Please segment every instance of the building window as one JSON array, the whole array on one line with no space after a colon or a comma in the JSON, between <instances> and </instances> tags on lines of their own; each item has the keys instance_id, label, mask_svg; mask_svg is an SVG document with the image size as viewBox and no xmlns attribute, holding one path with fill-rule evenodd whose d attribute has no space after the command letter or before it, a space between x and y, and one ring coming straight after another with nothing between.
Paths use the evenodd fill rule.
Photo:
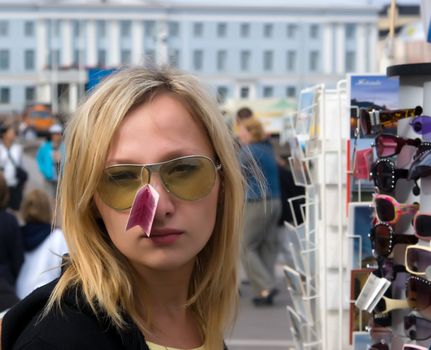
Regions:
<instances>
[{"instance_id":1,"label":"building window","mask_svg":"<svg viewBox=\"0 0 431 350\"><path fill-rule=\"evenodd\" d=\"M48 55L48 66L51 67L57 67L60 63L60 50L56 49L52 50L51 50Z\"/></svg>"},{"instance_id":2,"label":"building window","mask_svg":"<svg viewBox=\"0 0 431 350\"><path fill-rule=\"evenodd\" d=\"M1 49L0 52L0 70L8 70L10 65L9 51L5 49Z\"/></svg>"},{"instance_id":3,"label":"building window","mask_svg":"<svg viewBox=\"0 0 431 350\"><path fill-rule=\"evenodd\" d=\"M168 27L168 35L171 37L178 37L179 35L179 23L177 22L169 22Z\"/></svg>"},{"instance_id":4,"label":"building window","mask_svg":"<svg viewBox=\"0 0 431 350\"><path fill-rule=\"evenodd\" d=\"M356 65L355 56L356 58L355 52L351 51L347 51L346 54L346 72L352 72L356 70Z\"/></svg>"},{"instance_id":5,"label":"building window","mask_svg":"<svg viewBox=\"0 0 431 350\"><path fill-rule=\"evenodd\" d=\"M169 58L169 64L170 66L178 68L180 65L180 51L177 49L173 49L170 54L168 58Z\"/></svg>"},{"instance_id":6,"label":"building window","mask_svg":"<svg viewBox=\"0 0 431 350\"><path fill-rule=\"evenodd\" d=\"M8 21L3 20L1 21L0 22L0 37L4 37L8 36L9 30L9 25Z\"/></svg>"},{"instance_id":7,"label":"building window","mask_svg":"<svg viewBox=\"0 0 431 350\"><path fill-rule=\"evenodd\" d=\"M98 50L97 65L99 67L105 67L107 63L107 54L105 49L100 49Z\"/></svg>"},{"instance_id":8,"label":"building window","mask_svg":"<svg viewBox=\"0 0 431 350\"><path fill-rule=\"evenodd\" d=\"M273 26L274 25L266 23L268 24L264 24L263 30L263 34L265 38L269 38L272 37L273 33Z\"/></svg>"},{"instance_id":9,"label":"building window","mask_svg":"<svg viewBox=\"0 0 431 350\"><path fill-rule=\"evenodd\" d=\"M34 22L32 21L25 21L24 24L24 35L27 37L33 37L34 35Z\"/></svg>"},{"instance_id":10,"label":"building window","mask_svg":"<svg viewBox=\"0 0 431 350\"><path fill-rule=\"evenodd\" d=\"M288 97L295 98L296 96L296 87L292 86L288 86L286 89L286 96Z\"/></svg>"},{"instance_id":11,"label":"building window","mask_svg":"<svg viewBox=\"0 0 431 350\"><path fill-rule=\"evenodd\" d=\"M1 87L0 90L0 104L9 104L10 102L10 88L6 87Z\"/></svg>"},{"instance_id":12,"label":"building window","mask_svg":"<svg viewBox=\"0 0 431 350\"><path fill-rule=\"evenodd\" d=\"M309 61L309 70L313 72L314 72L318 71L319 67L319 52L315 50L314 50L310 52Z\"/></svg>"},{"instance_id":13,"label":"building window","mask_svg":"<svg viewBox=\"0 0 431 350\"><path fill-rule=\"evenodd\" d=\"M121 55L120 60L121 58L121 64L126 65L132 64L131 63L131 50L127 49L123 49L122 51L121 49Z\"/></svg>"},{"instance_id":14,"label":"building window","mask_svg":"<svg viewBox=\"0 0 431 350\"><path fill-rule=\"evenodd\" d=\"M145 52L146 59L146 63L150 64L151 65L156 63L156 53L154 49L147 49Z\"/></svg>"},{"instance_id":15,"label":"building window","mask_svg":"<svg viewBox=\"0 0 431 350\"><path fill-rule=\"evenodd\" d=\"M25 99L27 103L31 103L35 101L35 92L36 92L34 87L26 87L25 90Z\"/></svg>"},{"instance_id":16,"label":"building window","mask_svg":"<svg viewBox=\"0 0 431 350\"><path fill-rule=\"evenodd\" d=\"M273 69L273 51L267 50L263 52L263 67L265 71L269 71Z\"/></svg>"},{"instance_id":17,"label":"building window","mask_svg":"<svg viewBox=\"0 0 431 350\"><path fill-rule=\"evenodd\" d=\"M288 24L287 27L286 33L288 38L295 38L297 30L297 28L298 28L296 24Z\"/></svg>"},{"instance_id":18,"label":"building window","mask_svg":"<svg viewBox=\"0 0 431 350\"><path fill-rule=\"evenodd\" d=\"M24 66L25 70L34 70L35 68L35 51L31 49L24 51Z\"/></svg>"},{"instance_id":19,"label":"building window","mask_svg":"<svg viewBox=\"0 0 431 350\"><path fill-rule=\"evenodd\" d=\"M52 20L51 25L51 35L54 37L59 37L60 31L60 21L58 20Z\"/></svg>"},{"instance_id":20,"label":"building window","mask_svg":"<svg viewBox=\"0 0 431 350\"><path fill-rule=\"evenodd\" d=\"M155 21L145 21L144 24L144 35L152 37L154 37L156 33L155 29L156 25Z\"/></svg>"},{"instance_id":21,"label":"building window","mask_svg":"<svg viewBox=\"0 0 431 350\"><path fill-rule=\"evenodd\" d=\"M251 52L248 50L242 50L240 54L240 69L243 71L248 71L250 68L250 64Z\"/></svg>"},{"instance_id":22,"label":"building window","mask_svg":"<svg viewBox=\"0 0 431 350\"><path fill-rule=\"evenodd\" d=\"M248 86L244 86L240 88L240 98L243 99L247 99L249 97L250 93L250 88Z\"/></svg>"},{"instance_id":23,"label":"building window","mask_svg":"<svg viewBox=\"0 0 431 350\"><path fill-rule=\"evenodd\" d=\"M219 86L217 89L217 100L219 104L223 104L225 101L227 97L228 93L228 88L225 86Z\"/></svg>"},{"instance_id":24,"label":"building window","mask_svg":"<svg viewBox=\"0 0 431 350\"><path fill-rule=\"evenodd\" d=\"M217 70L220 71L224 71L226 68L227 50L218 50L217 53Z\"/></svg>"},{"instance_id":25,"label":"building window","mask_svg":"<svg viewBox=\"0 0 431 350\"><path fill-rule=\"evenodd\" d=\"M84 51L80 49L74 49L73 56L73 64L74 66L78 66L82 64L84 60Z\"/></svg>"},{"instance_id":26,"label":"building window","mask_svg":"<svg viewBox=\"0 0 431 350\"><path fill-rule=\"evenodd\" d=\"M203 35L203 23L199 22L197 22L193 24L193 31L194 37L202 37Z\"/></svg>"},{"instance_id":27,"label":"building window","mask_svg":"<svg viewBox=\"0 0 431 350\"><path fill-rule=\"evenodd\" d=\"M193 68L196 70L201 70L203 66L203 51L201 50L194 50L193 53Z\"/></svg>"},{"instance_id":28,"label":"building window","mask_svg":"<svg viewBox=\"0 0 431 350\"><path fill-rule=\"evenodd\" d=\"M79 38L81 36L80 23L78 20L73 20L72 23L72 32L74 37Z\"/></svg>"},{"instance_id":29,"label":"building window","mask_svg":"<svg viewBox=\"0 0 431 350\"><path fill-rule=\"evenodd\" d=\"M354 24L346 24L345 31L346 35L345 33L347 39L354 39L356 32L356 28Z\"/></svg>"},{"instance_id":30,"label":"building window","mask_svg":"<svg viewBox=\"0 0 431 350\"><path fill-rule=\"evenodd\" d=\"M227 24L225 23L218 23L217 26L217 37L226 37L227 28Z\"/></svg>"},{"instance_id":31,"label":"building window","mask_svg":"<svg viewBox=\"0 0 431 350\"><path fill-rule=\"evenodd\" d=\"M120 36L123 38L127 38L131 36L131 21L127 21L123 20L124 21L120 21Z\"/></svg>"},{"instance_id":32,"label":"building window","mask_svg":"<svg viewBox=\"0 0 431 350\"><path fill-rule=\"evenodd\" d=\"M106 22L102 20L98 20L96 23L96 27L97 37L100 38L105 38L106 36Z\"/></svg>"},{"instance_id":33,"label":"building window","mask_svg":"<svg viewBox=\"0 0 431 350\"><path fill-rule=\"evenodd\" d=\"M288 50L290 51L287 51L286 60L286 67L288 71L295 71L296 67L296 52L292 50Z\"/></svg>"},{"instance_id":34,"label":"building window","mask_svg":"<svg viewBox=\"0 0 431 350\"><path fill-rule=\"evenodd\" d=\"M240 36L244 38L245 37L249 37L250 33L250 25L247 23L242 23L240 26Z\"/></svg>"},{"instance_id":35,"label":"building window","mask_svg":"<svg viewBox=\"0 0 431 350\"><path fill-rule=\"evenodd\" d=\"M263 89L263 97L265 98L269 98L273 97L273 87L271 86L264 86Z\"/></svg>"},{"instance_id":36,"label":"building window","mask_svg":"<svg viewBox=\"0 0 431 350\"><path fill-rule=\"evenodd\" d=\"M310 38L315 39L317 39L319 36L319 26L316 24L312 24L310 27Z\"/></svg>"}]
</instances>

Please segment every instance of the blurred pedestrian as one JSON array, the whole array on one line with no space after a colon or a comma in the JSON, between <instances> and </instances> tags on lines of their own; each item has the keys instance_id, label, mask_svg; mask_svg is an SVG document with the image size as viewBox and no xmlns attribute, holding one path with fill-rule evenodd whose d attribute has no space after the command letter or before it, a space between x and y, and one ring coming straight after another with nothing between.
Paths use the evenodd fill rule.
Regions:
<instances>
[{"instance_id":1,"label":"blurred pedestrian","mask_svg":"<svg viewBox=\"0 0 431 350\"><path fill-rule=\"evenodd\" d=\"M9 200L8 207L15 211L19 210L22 199L24 187L27 180L28 175L25 169L24 170L22 161L23 153L22 146L16 143L15 142L17 136L16 131L16 127L12 121L4 121L0 123L0 170L3 171L6 182L9 189Z\"/></svg>"},{"instance_id":2,"label":"blurred pedestrian","mask_svg":"<svg viewBox=\"0 0 431 350\"><path fill-rule=\"evenodd\" d=\"M35 289L51 281L60 276L62 255L68 252L67 246L62 231L56 228L53 229L52 218L51 199L45 191L37 189L30 192L25 195L21 206L21 216L25 223L22 229L23 241L25 252L24 262L17 280L16 287L18 297L22 299Z\"/></svg>"},{"instance_id":3,"label":"blurred pedestrian","mask_svg":"<svg viewBox=\"0 0 431 350\"><path fill-rule=\"evenodd\" d=\"M0 171L0 312L4 311L12 306L20 300L16 294L15 285L17 277L24 259L24 253L21 232L16 216L6 210L9 199L9 191L3 174Z\"/></svg>"},{"instance_id":4,"label":"blurred pedestrian","mask_svg":"<svg viewBox=\"0 0 431 350\"><path fill-rule=\"evenodd\" d=\"M276 159L271 143L267 139L263 126L258 119L252 117L241 120L239 124L239 139L243 146L241 154L241 159L245 164L250 153L260 170L266 182L266 189L261 189L257 180L253 174L248 174L247 179L248 187L242 255L242 263L256 294L252 300L255 305L271 305L274 297L278 293L275 277L275 265L278 253L278 235L277 224L281 214L280 182Z\"/></svg>"},{"instance_id":5,"label":"blurred pedestrian","mask_svg":"<svg viewBox=\"0 0 431 350\"><path fill-rule=\"evenodd\" d=\"M2 338L3 350L18 349L39 349L47 344L54 349L176 349L222 350L225 329L232 324L238 301L237 270L244 201L244 183L233 138L224 122L216 103L192 76L166 68L131 68L115 73L98 85L68 123L65 140L67 157L62 170L58 197L64 234L70 249L70 259L60 279L36 290L6 314L3 321Z\"/></svg>"},{"instance_id":6,"label":"blurred pedestrian","mask_svg":"<svg viewBox=\"0 0 431 350\"><path fill-rule=\"evenodd\" d=\"M43 176L46 184L45 188L51 197L55 199L61 162L64 158L64 147L62 133L63 135L63 127L59 124L54 124L49 129L49 135L47 140L42 144L40 146L36 155L36 158L39 169Z\"/></svg>"}]
</instances>

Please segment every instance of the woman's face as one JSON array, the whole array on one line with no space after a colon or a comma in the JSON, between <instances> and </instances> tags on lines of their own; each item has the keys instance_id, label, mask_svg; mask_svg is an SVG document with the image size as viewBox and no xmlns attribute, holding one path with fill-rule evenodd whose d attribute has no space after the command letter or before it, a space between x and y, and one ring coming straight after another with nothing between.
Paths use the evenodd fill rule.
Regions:
<instances>
[{"instance_id":1,"label":"woman's face","mask_svg":"<svg viewBox=\"0 0 431 350\"><path fill-rule=\"evenodd\" d=\"M11 143L15 140L17 135L16 134L15 128L11 127L9 127L4 133L2 138L4 142Z\"/></svg>"},{"instance_id":2,"label":"woman's face","mask_svg":"<svg viewBox=\"0 0 431 350\"><path fill-rule=\"evenodd\" d=\"M251 143L251 134L243 124L239 123L238 128L238 137L239 139L242 144L247 144Z\"/></svg>"},{"instance_id":3,"label":"woman's face","mask_svg":"<svg viewBox=\"0 0 431 350\"><path fill-rule=\"evenodd\" d=\"M215 184L210 193L203 198L196 201L183 200L166 191L162 184L158 173L152 173L150 183L160 195L150 236L146 236L140 226L136 226L126 231L130 210L118 211L105 204L97 194L95 201L112 242L129 260L137 269L174 270L186 266L193 266L195 257L207 243L213 231L215 225L219 188L219 177L217 173ZM121 124L113 139L105 166L117 164L148 164L161 162L188 155L204 155L214 160L215 155L207 136L180 102L169 95L165 94L156 97L150 102L140 106L129 113ZM167 235L167 239L160 239L160 235Z\"/></svg>"}]
</instances>

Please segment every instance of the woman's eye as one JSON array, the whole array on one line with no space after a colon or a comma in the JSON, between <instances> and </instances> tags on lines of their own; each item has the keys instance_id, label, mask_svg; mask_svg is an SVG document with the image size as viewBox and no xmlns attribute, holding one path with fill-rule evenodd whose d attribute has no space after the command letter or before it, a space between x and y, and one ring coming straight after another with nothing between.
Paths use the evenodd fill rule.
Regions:
<instances>
[{"instance_id":1,"label":"woman's eye","mask_svg":"<svg viewBox=\"0 0 431 350\"><path fill-rule=\"evenodd\" d=\"M119 172L108 174L108 180L112 182L120 182L133 180L137 180L138 178L137 174L133 172L132 172L122 171L124 172Z\"/></svg>"},{"instance_id":2,"label":"woman's eye","mask_svg":"<svg viewBox=\"0 0 431 350\"><path fill-rule=\"evenodd\" d=\"M180 164L170 168L168 174L171 175L183 175L192 173L198 170L198 166L190 164Z\"/></svg>"}]
</instances>

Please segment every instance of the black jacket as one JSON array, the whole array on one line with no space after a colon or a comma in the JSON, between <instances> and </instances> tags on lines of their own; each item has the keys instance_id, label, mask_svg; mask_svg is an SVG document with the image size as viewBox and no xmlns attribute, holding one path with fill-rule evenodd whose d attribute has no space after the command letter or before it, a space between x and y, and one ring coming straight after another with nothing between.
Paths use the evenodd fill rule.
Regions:
<instances>
[{"instance_id":1,"label":"black jacket","mask_svg":"<svg viewBox=\"0 0 431 350\"><path fill-rule=\"evenodd\" d=\"M58 280L54 281L36 290L11 309L4 317L2 331L2 350L20 349L37 350L49 350L60 349L64 350L89 349L120 349L149 350L143 335L134 323L130 321L124 331L118 331L100 312L97 316L86 303L82 302L83 298L79 295L79 291L71 290L65 294L62 304L62 310L52 309L46 317L41 318L41 314L52 291Z\"/></svg>"},{"instance_id":2,"label":"black jacket","mask_svg":"<svg viewBox=\"0 0 431 350\"><path fill-rule=\"evenodd\" d=\"M114 349L149 350L142 333L136 325L126 317L127 325L125 329L120 331L111 324L102 312L95 314L84 300L78 289L72 289L65 293L62 303L62 312L53 308L46 317L40 318L42 312L50 295L58 280L54 281L37 289L10 310L4 317L2 331L2 350L88 350L100 349L107 350Z\"/></svg>"}]
</instances>

